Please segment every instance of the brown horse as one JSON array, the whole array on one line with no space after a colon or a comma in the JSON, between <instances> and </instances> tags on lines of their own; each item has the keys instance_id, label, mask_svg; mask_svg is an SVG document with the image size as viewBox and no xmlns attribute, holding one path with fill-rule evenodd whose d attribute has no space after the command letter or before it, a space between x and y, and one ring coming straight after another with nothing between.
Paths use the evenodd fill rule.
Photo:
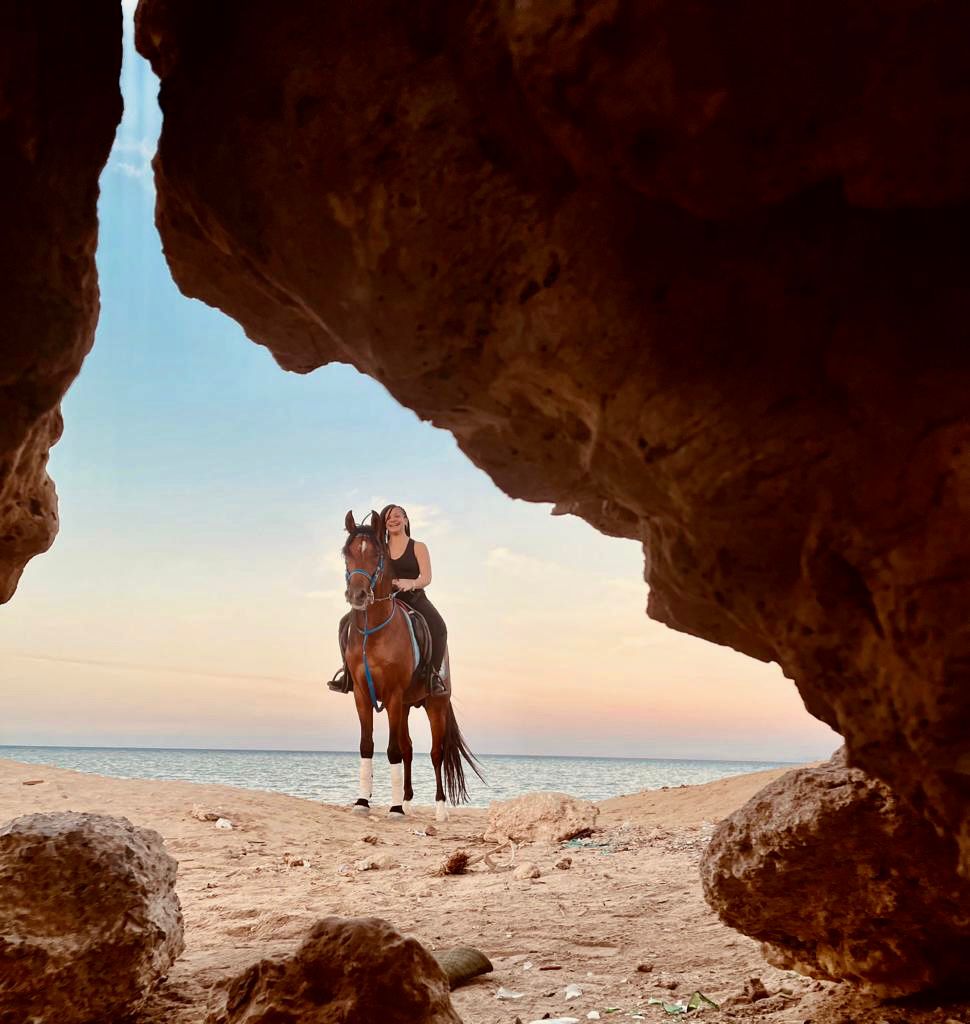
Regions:
<instances>
[{"instance_id":1,"label":"brown horse","mask_svg":"<svg viewBox=\"0 0 970 1024\"><path fill-rule=\"evenodd\" d=\"M390 816L403 816L413 796L411 773L413 750L408 727L408 715L413 702L423 700L432 732L431 756L436 780L436 820L447 820L446 795L453 805L468 800L462 757L481 779L480 771L459 730L449 695L415 694L411 687L415 666L410 632L405 618L406 610L391 594L392 577L384 521L373 511L368 525L356 525L352 512L348 512L345 521L348 536L342 552L346 562L346 599L353 609L345 658L354 686L354 695L361 729L360 750L360 791L354 809L361 814L369 814L373 774L373 712L387 709L389 728L387 755L391 767L392 789Z\"/></svg>"}]
</instances>

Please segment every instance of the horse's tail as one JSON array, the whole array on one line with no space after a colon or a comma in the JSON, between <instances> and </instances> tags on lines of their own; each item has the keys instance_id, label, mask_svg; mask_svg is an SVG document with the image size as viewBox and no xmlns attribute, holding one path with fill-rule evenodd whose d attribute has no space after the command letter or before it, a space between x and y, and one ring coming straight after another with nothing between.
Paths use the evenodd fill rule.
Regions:
<instances>
[{"instance_id":1,"label":"horse's tail","mask_svg":"<svg viewBox=\"0 0 970 1024\"><path fill-rule=\"evenodd\" d=\"M449 701L443 745L443 760L444 784L448 800L455 805L469 801L462 761L464 759L482 782L486 782L479 763L468 747L461 733L453 708Z\"/></svg>"}]
</instances>

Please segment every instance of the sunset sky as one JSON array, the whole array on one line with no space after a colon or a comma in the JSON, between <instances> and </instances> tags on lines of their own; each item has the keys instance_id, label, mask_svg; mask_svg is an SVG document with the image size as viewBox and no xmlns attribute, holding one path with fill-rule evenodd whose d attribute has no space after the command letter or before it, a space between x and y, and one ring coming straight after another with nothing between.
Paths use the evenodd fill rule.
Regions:
<instances>
[{"instance_id":1,"label":"sunset sky","mask_svg":"<svg viewBox=\"0 0 970 1024\"><path fill-rule=\"evenodd\" d=\"M51 552L30 562L13 602L0 609L0 743L356 749L358 735L352 700L326 691L323 681L337 668L335 625L343 611L342 518L395 500L410 510L414 533L430 547L435 579L428 593L448 620L457 715L476 751L789 760L828 756L839 738L805 712L793 686L778 670L648 621L639 545L602 536L578 519L550 516L548 507L510 500L462 456L450 435L423 424L373 381L344 366L332 365L305 377L285 373L227 317L178 293L166 268L152 221L154 196L149 164L159 126L154 76L132 49L129 22L123 78L126 112L118 141L102 178L100 266L103 309L94 350L64 403L65 432L49 463L60 496L61 532ZM428 749L426 718L414 715L416 748Z\"/></svg>"}]
</instances>

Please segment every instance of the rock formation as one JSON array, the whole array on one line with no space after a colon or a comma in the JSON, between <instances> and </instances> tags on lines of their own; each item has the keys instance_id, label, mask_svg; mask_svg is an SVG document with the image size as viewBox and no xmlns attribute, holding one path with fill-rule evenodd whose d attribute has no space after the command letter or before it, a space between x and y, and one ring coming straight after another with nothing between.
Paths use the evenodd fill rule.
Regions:
<instances>
[{"instance_id":1,"label":"rock formation","mask_svg":"<svg viewBox=\"0 0 970 1024\"><path fill-rule=\"evenodd\" d=\"M485 842L561 842L578 836L587 835L595 829L599 810L595 804L560 793L540 792L504 801L494 801L490 804L488 826L484 835Z\"/></svg>"},{"instance_id":2,"label":"rock formation","mask_svg":"<svg viewBox=\"0 0 970 1024\"><path fill-rule=\"evenodd\" d=\"M650 615L676 628L781 664L813 713L845 735L852 761L890 783L961 843L970 866L970 388L970 265L966 260L970 93L961 44L970 14L957 0L881 4L752 0L740 10L714 0L524 4L366 1L352 4L293 1L273 10L252 1L141 0L137 42L160 76L164 126L156 166L158 227L178 286L230 314L287 369L305 372L332 360L352 362L425 418L452 431L464 452L509 493L581 515L603 531L644 541Z\"/></svg>"},{"instance_id":3,"label":"rock formation","mask_svg":"<svg viewBox=\"0 0 970 1024\"><path fill-rule=\"evenodd\" d=\"M181 908L174 887L178 864L165 850L159 833L132 825L127 819L69 812L20 816L0 829L0 1022L56 1021L60 1024L100 1024L121 1019L138 1008L184 949Z\"/></svg>"},{"instance_id":4,"label":"rock formation","mask_svg":"<svg viewBox=\"0 0 970 1024\"><path fill-rule=\"evenodd\" d=\"M765 788L718 827L702 862L701 872L706 898L727 924L763 941L766 958L774 965L829 980L851 980L883 997L897 997L965 979L970 957L970 882L956 876L954 842L942 839L883 784L846 765L843 751L825 765L791 772Z\"/></svg>"},{"instance_id":5,"label":"rock formation","mask_svg":"<svg viewBox=\"0 0 970 1024\"><path fill-rule=\"evenodd\" d=\"M53 0L45 4L14 3L0 17L0 235L3 239L0 305L3 327L0 333L0 604L11 598L26 561L49 547L57 530L56 494L45 469L49 450L61 434L59 403L92 343L99 306L94 256L97 236L98 177L106 161L120 116L121 12L118 0Z\"/></svg>"},{"instance_id":6,"label":"rock formation","mask_svg":"<svg viewBox=\"0 0 970 1024\"><path fill-rule=\"evenodd\" d=\"M430 953L416 940L402 937L389 923L376 918L349 919L328 916L314 925L293 955L257 962L230 982L221 1005L208 1016L208 1024L282 1024L290 1021L302 1024L342 1024L351 1020L360 1024L461 1024L450 1002L448 978Z\"/></svg>"}]
</instances>

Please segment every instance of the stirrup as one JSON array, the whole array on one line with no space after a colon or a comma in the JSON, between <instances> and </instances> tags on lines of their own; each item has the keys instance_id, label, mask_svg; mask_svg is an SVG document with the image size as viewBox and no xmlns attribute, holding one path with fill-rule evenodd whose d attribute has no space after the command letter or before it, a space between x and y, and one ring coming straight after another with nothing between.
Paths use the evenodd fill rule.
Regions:
<instances>
[{"instance_id":1,"label":"stirrup","mask_svg":"<svg viewBox=\"0 0 970 1024\"><path fill-rule=\"evenodd\" d=\"M443 695L447 695L448 691L445 681L437 670L432 669L429 678L429 694L433 696Z\"/></svg>"},{"instance_id":2,"label":"stirrup","mask_svg":"<svg viewBox=\"0 0 970 1024\"><path fill-rule=\"evenodd\" d=\"M345 664L334 674L332 679L327 682L327 686L331 691L345 694L351 691L353 687L353 683Z\"/></svg>"}]
</instances>

